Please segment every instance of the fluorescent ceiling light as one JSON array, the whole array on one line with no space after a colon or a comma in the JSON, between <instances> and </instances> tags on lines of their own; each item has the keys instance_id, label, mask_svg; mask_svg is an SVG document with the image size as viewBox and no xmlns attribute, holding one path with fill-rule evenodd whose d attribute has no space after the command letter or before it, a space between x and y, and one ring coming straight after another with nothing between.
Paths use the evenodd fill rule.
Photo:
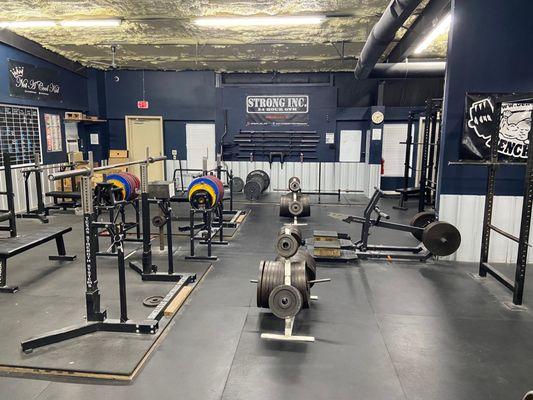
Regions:
<instances>
[{"instance_id":1,"label":"fluorescent ceiling light","mask_svg":"<svg viewBox=\"0 0 533 400\"><path fill-rule=\"evenodd\" d=\"M115 27L121 25L121 19L81 19L77 20L66 20L60 21L60 25L64 27Z\"/></svg>"},{"instance_id":2,"label":"fluorescent ceiling light","mask_svg":"<svg viewBox=\"0 0 533 400\"><path fill-rule=\"evenodd\" d=\"M451 14L447 14L428 35L417 47L414 52L415 54L419 54L423 52L436 38L448 31L451 23Z\"/></svg>"},{"instance_id":3,"label":"fluorescent ceiling light","mask_svg":"<svg viewBox=\"0 0 533 400\"><path fill-rule=\"evenodd\" d=\"M199 26L220 27L249 26L271 26L294 25L299 25L320 24L325 21L326 17L322 15L304 15L300 16L272 16L250 17L200 17L193 20L195 24Z\"/></svg>"},{"instance_id":4,"label":"fluorescent ceiling light","mask_svg":"<svg viewBox=\"0 0 533 400\"><path fill-rule=\"evenodd\" d=\"M0 21L0 28L40 28L53 27L57 25L55 21L49 20L30 20L26 21Z\"/></svg>"}]
</instances>

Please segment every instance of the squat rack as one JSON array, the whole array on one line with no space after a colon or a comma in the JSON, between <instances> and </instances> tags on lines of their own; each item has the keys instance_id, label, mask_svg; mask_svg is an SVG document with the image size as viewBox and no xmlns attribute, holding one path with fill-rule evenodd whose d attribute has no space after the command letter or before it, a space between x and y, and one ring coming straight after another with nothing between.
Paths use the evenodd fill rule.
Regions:
<instances>
[{"instance_id":1,"label":"squat rack","mask_svg":"<svg viewBox=\"0 0 533 400\"><path fill-rule=\"evenodd\" d=\"M97 222L97 214L93 206L93 195L91 185L91 178L94 171L101 171L113 168L135 165L147 166L148 164L165 160L165 156L155 157L148 157L144 160L131 161L118 164L94 168L92 152L89 152L89 166L73 170L49 174L49 180L57 180L81 175L81 202L83 214L84 256L85 263L86 305L86 322L82 324L68 327L51 332L32 338L21 343L22 351L29 352L36 348L78 337L99 331L133 333L154 334L158 329L158 324L163 315L164 308L185 286L196 279L196 274L181 274L180 278L158 306L144 321L129 320L127 313L125 264L123 244L124 240L124 224L115 224L111 222ZM99 227L108 229L113 233L117 251L116 255L118 262L119 284L120 319L108 319L106 310L101 310L97 273L97 235Z\"/></svg>"},{"instance_id":2,"label":"squat rack","mask_svg":"<svg viewBox=\"0 0 533 400\"><path fill-rule=\"evenodd\" d=\"M485 204L483 220L481 251L479 266L479 277L485 278L488 273L513 293L513 305L521 306L523 302L523 296L529 244L529 238L533 201L533 152L529 150L527 162L519 162L500 160L498 156L499 132L502 103L531 102L533 98L533 93L517 94L499 97L496 101L493 115L497 116L492 120L490 144L490 159L486 161L453 161L448 163L452 165L470 165L487 167L487 188L485 196ZM525 166L524 185L519 237L517 237L497 227L492 224L492 216L494 203L496 174L498 166L513 165ZM514 280L507 277L488 262L490 246L490 236L491 230L519 244L516 263ZM533 129L530 129L528 138L530 147L533 142Z\"/></svg>"}]
</instances>

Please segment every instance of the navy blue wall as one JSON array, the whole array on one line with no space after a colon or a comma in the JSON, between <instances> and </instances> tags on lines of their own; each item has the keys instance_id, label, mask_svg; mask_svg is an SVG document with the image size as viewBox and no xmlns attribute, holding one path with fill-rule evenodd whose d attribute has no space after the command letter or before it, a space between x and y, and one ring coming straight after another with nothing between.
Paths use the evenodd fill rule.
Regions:
<instances>
[{"instance_id":1,"label":"navy blue wall","mask_svg":"<svg viewBox=\"0 0 533 400\"><path fill-rule=\"evenodd\" d=\"M336 111L337 95L336 88L325 86L303 86L291 85L285 86L267 85L260 86L248 85L246 86L229 86L217 89L216 125L217 139L219 141L224 131L224 111L227 111L227 135L223 142L231 142L234 136L241 130L269 131L284 130L297 130L316 131L321 138L316 150L321 161L336 161L336 150L325 143L325 132L336 132ZM308 126L279 126L255 127L246 125L246 95L268 95L270 94L296 94L309 96L309 119ZM256 161L267 161L269 157L257 157ZM286 158L287 161L296 161L298 157ZM228 160L237 158L227 157Z\"/></svg>"},{"instance_id":2,"label":"navy blue wall","mask_svg":"<svg viewBox=\"0 0 533 400\"><path fill-rule=\"evenodd\" d=\"M165 156L171 157L171 149L178 149L180 157L185 158L185 122L215 121L215 72L203 71L194 72L188 71L181 72L151 71L107 71L105 75L107 114L109 130L109 149L126 149L125 121L124 117L128 115L145 116L162 116L164 121ZM137 101L143 99L143 78L144 80L144 99L149 101L149 110L137 109Z\"/></svg>"},{"instance_id":3,"label":"navy blue wall","mask_svg":"<svg viewBox=\"0 0 533 400\"><path fill-rule=\"evenodd\" d=\"M88 105L87 78L81 76L6 45L0 43L0 103L31 106L39 107L41 123L41 144L45 147L46 141L43 114L47 113L60 115L63 121L64 112L68 110L83 111L88 111ZM62 101L38 101L19 98L15 97L11 97L9 93L8 64L9 59L19 61L58 71L58 77L62 93ZM43 147L43 161L47 163L62 162L66 161L66 151L60 152L49 153ZM66 150L64 124L61 123L63 134L63 149Z\"/></svg>"},{"instance_id":4,"label":"navy blue wall","mask_svg":"<svg viewBox=\"0 0 533 400\"><path fill-rule=\"evenodd\" d=\"M465 97L465 92L533 92L533 55L531 41L533 37L533 25L530 20L533 13L533 2L521 0L454 0L452 4L453 16L453 25L449 39L443 122L443 144L441 148L441 177L440 194L484 194L486 190L486 171L483 167L461 166L448 166L448 161L458 159L462 132ZM523 195L523 169L519 167L505 167L499 171L496 187L498 195Z\"/></svg>"}]
</instances>

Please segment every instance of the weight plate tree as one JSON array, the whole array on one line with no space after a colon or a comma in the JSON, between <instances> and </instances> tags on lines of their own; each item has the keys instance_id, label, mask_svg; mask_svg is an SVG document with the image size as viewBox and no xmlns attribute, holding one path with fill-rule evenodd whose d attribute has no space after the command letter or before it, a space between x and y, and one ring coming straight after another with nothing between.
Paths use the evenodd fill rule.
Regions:
<instances>
[{"instance_id":1,"label":"weight plate tree","mask_svg":"<svg viewBox=\"0 0 533 400\"><path fill-rule=\"evenodd\" d=\"M310 212L310 203L309 196L300 194L296 195L296 200L294 193L288 193L280 197L280 210L279 215L282 217L292 218L293 217L309 217L311 213Z\"/></svg>"},{"instance_id":2,"label":"weight plate tree","mask_svg":"<svg viewBox=\"0 0 533 400\"><path fill-rule=\"evenodd\" d=\"M265 190L269 187L270 183L270 179L267 173L261 170L254 170L247 175L246 179L246 183L244 186L244 194L248 200L257 200Z\"/></svg>"}]
</instances>

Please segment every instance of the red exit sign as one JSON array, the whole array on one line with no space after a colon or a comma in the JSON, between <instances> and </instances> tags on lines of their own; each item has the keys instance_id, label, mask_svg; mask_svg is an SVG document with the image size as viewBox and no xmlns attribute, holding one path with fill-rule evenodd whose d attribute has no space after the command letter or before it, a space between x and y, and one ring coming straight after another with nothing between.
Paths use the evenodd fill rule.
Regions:
<instances>
[{"instance_id":1,"label":"red exit sign","mask_svg":"<svg viewBox=\"0 0 533 400\"><path fill-rule=\"evenodd\" d=\"M138 101L137 104L138 109L148 109L149 107L149 102L145 100L140 100L142 101Z\"/></svg>"}]
</instances>

